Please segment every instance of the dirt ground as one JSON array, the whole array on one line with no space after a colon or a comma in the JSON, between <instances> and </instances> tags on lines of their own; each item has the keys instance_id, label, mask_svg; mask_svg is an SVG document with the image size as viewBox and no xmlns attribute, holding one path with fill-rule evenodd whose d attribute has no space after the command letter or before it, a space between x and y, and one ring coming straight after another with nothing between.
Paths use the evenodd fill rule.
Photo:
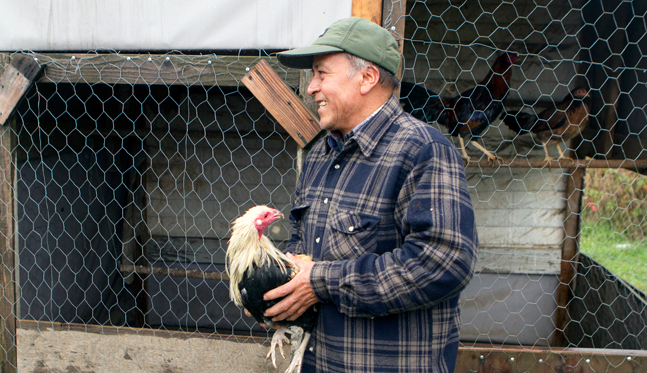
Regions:
<instances>
[{"instance_id":1,"label":"dirt ground","mask_svg":"<svg viewBox=\"0 0 647 373\"><path fill-rule=\"evenodd\" d=\"M282 364L276 369L264 359L269 347L262 340L247 338L237 338L223 339L212 335L208 336L198 333L184 333L122 328L102 328L88 332L67 329L51 323L33 323L17 330L18 362L18 372L31 372L35 373L48 372L64 373L73 372L103 372L107 373L120 372L182 373L197 372L284 372L289 363L278 357ZM290 353L290 346L284 348L286 355Z\"/></svg>"}]
</instances>

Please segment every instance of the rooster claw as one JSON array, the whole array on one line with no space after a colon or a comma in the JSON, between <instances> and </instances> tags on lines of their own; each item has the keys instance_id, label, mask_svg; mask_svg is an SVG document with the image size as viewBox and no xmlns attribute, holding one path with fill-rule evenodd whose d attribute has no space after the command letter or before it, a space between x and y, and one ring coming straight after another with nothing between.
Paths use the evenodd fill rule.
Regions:
<instances>
[{"instance_id":1,"label":"rooster claw","mask_svg":"<svg viewBox=\"0 0 647 373\"><path fill-rule=\"evenodd\" d=\"M491 166L495 166L495 164L502 164L504 160L502 159L504 158L491 154L489 155L487 155L488 160Z\"/></svg>"},{"instance_id":2,"label":"rooster claw","mask_svg":"<svg viewBox=\"0 0 647 373\"><path fill-rule=\"evenodd\" d=\"M266 356L266 360L271 358L272 364L277 369L276 360L276 348L278 348L281 355L285 360L285 356L283 350L283 343L290 344L290 340L287 336L287 334L292 334L288 327L284 327L277 330L274 334L272 338L270 349Z\"/></svg>"}]
</instances>

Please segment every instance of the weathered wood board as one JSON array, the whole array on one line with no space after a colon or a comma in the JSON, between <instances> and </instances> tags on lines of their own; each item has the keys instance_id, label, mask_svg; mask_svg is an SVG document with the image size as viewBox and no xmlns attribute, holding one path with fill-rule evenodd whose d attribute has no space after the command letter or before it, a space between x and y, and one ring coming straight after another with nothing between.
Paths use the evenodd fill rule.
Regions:
<instances>
[{"instance_id":1,"label":"weathered wood board","mask_svg":"<svg viewBox=\"0 0 647 373\"><path fill-rule=\"evenodd\" d=\"M247 73L247 69L262 59L267 59L269 64L281 73L281 78L285 80L287 84L297 86L299 82L299 71L285 68L279 65L275 57L261 57L214 55L194 55L190 56L178 55L130 54L91 54L35 53L40 63L48 66L44 74L39 78L38 82L69 83L83 83L169 85L238 86L243 76Z\"/></svg>"},{"instance_id":2,"label":"weathered wood board","mask_svg":"<svg viewBox=\"0 0 647 373\"><path fill-rule=\"evenodd\" d=\"M274 117L301 147L305 147L309 143L316 138L321 131L318 119L308 110L301 100L279 77L270 67L265 61L262 60L257 64L243 77L242 81L245 85L256 97Z\"/></svg>"},{"instance_id":3,"label":"weathered wood board","mask_svg":"<svg viewBox=\"0 0 647 373\"><path fill-rule=\"evenodd\" d=\"M0 77L0 125L4 125L17 106L23 99L25 94L40 73L42 68L39 64L32 56L17 54L11 57L10 63Z\"/></svg>"},{"instance_id":4,"label":"weathered wood board","mask_svg":"<svg viewBox=\"0 0 647 373\"><path fill-rule=\"evenodd\" d=\"M506 346L495 348L489 345L479 344L460 347L455 373L464 373L480 372L487 373L521 372L530 373L552 373L557 372L584 373L603 372L626 373L643 372L647 363L647 352L640 350L590 349L574 348L553 349L547 348L526 346L522 347Z\"/></svg>"},{"instance_id":5,"label":"weathered wood board","mask_svg":"<svg viewBox=\"0 0 647 373\"><path fill-rule=\"evenodd\" d=\"M558 246L485 246L481 245L479 253L479 257L476 267L476 272L483 272L509 274L546 274L559 275L561 256L561 248Z\"/></svg>"},{"instance_id":6,"label":"weathered wood board","mask_svg":"<svg viewBox=\"0 0 647 373\"><path fill-rule=\"evenodd\" d=\"M553 247L560 246L564 239L564 225L566 205L566 181L568 176L560 169L542 169L502 168L467 168L466 172L472 201L475 211L480 242L482 246L495 247L509 247L524 246L531 247L544 246Z\"/></svg>"}]
</instances>

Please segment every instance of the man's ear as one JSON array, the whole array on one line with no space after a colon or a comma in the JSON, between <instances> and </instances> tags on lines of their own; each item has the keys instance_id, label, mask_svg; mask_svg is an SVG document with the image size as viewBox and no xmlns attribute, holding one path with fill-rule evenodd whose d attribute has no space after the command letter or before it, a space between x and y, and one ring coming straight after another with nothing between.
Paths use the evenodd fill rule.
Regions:
<instances>
[{"instance_id":1,"label":"man's ear","mask_svg":"<svg viewBox=\"0 0 647 373\"><path fill-rule=\"evenodd\" d=\"M368 65L364 70L362 76L362 80L360 90L361 94L364 95L368 94L375 86L379 84L380 77L380 73L377 67L373 65Z\"/></svg>"}]
</instances>

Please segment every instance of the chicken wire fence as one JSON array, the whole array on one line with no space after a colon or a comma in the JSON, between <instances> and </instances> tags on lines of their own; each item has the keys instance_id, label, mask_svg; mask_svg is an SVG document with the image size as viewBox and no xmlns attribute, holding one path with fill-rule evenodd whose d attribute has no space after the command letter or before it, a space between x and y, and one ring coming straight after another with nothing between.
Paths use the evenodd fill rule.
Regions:
<instances>
[{"instance_id":1,"label":"chicken wire fence","mask_svg":"<svg viewBox=\"0 0 647 373\"><path fill-rule=\"evenodd\" d=\"M645 297L647 270L641 259L646 247L647 181L644 177L645 109L645 15L647 4L640 2L584 1L463 1L408 1L403 41L402 105L440 130L460 149L466 148L466 172L476 214L481 248L476 276L463 294L461 341L466 347L474 344L644 349L647 345ZM240 51L228 53L144 55L102 51L80 54L43 54L28 52L46 69L15 112L10 129L16 146L3 145L14 169L15 266L10 266L18 288L13 314L19 320L37 320L40 333L46 322L188 332L208 339L268 335L229 300L227 280L223 277L226 246L232 221L253 205L270 204L288 216L302 153L293 140L239 81L248 68L265 58L291 87L303 93L300 72L280 67L270 51ZM484 116L486 125L461 138L441 118L460 110ZM561 123L581 127L581 135L551 142L532 130L547 122L555 136ZM570 115L571 104L559 106L575 87L582 87L589 98L574 99L587 115ZM289 223L283 221L273 225L268 235L281 247L289 237ZM487 76L490 70L506 79L504 95L498 93ZM510 65L498 72L494 60L514 54ZM509 125L510 121L521 124L523 118L532 124L518 134ZM545 161L546 156L558 158L557 144L571 160ZM501 159L489 160L474 144L479 144ZM239 356L216 350L209 353L226 360ZM466 97L469 106L449 98ZM626 267L612 267L628 257ZM476 97L474 86L488 94Z\"/></svg>"}]
</instances>

